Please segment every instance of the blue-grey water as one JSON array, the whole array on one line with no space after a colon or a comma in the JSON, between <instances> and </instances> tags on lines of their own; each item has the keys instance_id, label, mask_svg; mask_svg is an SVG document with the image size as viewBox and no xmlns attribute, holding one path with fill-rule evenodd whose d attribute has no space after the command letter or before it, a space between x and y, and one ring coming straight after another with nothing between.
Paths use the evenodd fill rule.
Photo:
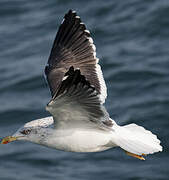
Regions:
<instances>
[{"instance_id":1,"label":"blue-grey water","mask_svg":"<svg viewBox=\"0 0 169 180\"><path fill-rule=\"evenodd\" d=\"M169 144L168 140L169 136L169 0L115 0L105 1L99 0L95 1L87 0L83 1L71 0L0 0L0 137L12 134L21 126L28 121L50 115L45 110L45 105L50 101L50 93L43 77L43 70L48 58L49 54L56 32L65 13L70 9L75 9L91 33L97 48L97 55L100 59L100 61L108 89L108 98L106 102L106 106L111 116L120 124L136 123L145 127L156 133L161 140L164 148L163 152L148 156L144 162L125 155L123 151L119 149L113 149L99 153L72 153L59 151L26 142L16 142L6 145L0 145L0 180L55 180L91 180L95 179L100 180L169 180Z\"/></svg>"}]
</instances>

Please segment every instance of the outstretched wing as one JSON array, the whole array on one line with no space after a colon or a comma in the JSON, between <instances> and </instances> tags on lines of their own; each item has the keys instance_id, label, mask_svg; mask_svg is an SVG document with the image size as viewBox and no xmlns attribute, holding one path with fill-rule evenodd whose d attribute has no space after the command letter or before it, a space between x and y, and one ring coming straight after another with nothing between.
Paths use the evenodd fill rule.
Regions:
<instances>
[{"instance_id":1,"label":"outstretched wing","mask_svg":"<svg viewBox=\"0 0 169 180\"><path fill-rule=\"evenodd\" d=\"M50 56L48 60L48 64L45 69L45 73L47 77L48 83L51 91L52 97L57 93L65 74L69 69L72 65L76 69L80 69L81 74L85 76L92 86L94 86L100 97L102 103L104 103L107 95L107 91L105 83L100 66L98 63L98 58L96 58L96 49L92 39L90 36L90 32L87 30L85 26L81 21L79 16L77 16L75 11L70 10L65 16L61 25L60 26L53 45Z\"/></svg>"},{"instance_id":2,"label":"outstretched wing","mask_svg":"<svg viewBox=\"0 0 169 180\"><path fill-rule=\"evenodd\" d=\"M94 87L90 85L90 82L86 80L85 76L81 74L80 70L75 70L72 66L65 75L65 80L62 81L60 87L57 92L47 106L46 109L53 115L55 123L55 127L60 127L58 128L65 126L70 128L73 127L80 127L85 124L88 126L90 124L91 126L102 127L108 127L109 117L109 115L102 104L101 103L98 93Z\"/></svg>"}]
</instances>

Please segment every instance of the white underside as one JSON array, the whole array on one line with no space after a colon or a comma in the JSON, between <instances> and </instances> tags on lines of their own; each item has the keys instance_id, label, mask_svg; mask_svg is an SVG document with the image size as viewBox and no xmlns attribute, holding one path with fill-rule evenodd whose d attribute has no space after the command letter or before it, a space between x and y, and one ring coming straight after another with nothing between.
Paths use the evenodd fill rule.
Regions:
<instances>
[{"instance_id":1,"label":"white underside","mask_svg":"<svg viewBox=\"0 0 169 180\"><path fill-rule=\"evenodd\" d=\"M136 154L140 155L145 154L151 154L157 152L162 151L162 147L160 144L160 140L158 140L157 136L153 134L149 131L142 127L135 124L125 125L127 126L121 126L117 125L113 120L114 124L111 129L104 130L95 126L84 124L81 126L75 126L75 124L69 124L68 126L50 127L53 123L53 117L50 117L36 120L26 124L24 127L42 126L38 131L39 132L31 136L28 136L27 139L20 139L23 140L27 140L39 144L60 150L76 152L93 152L102 151L113 147L118 146L127 151ZM49 126L46 127L46 122L49 122Z\"/></svg>"},{"instance_id":2,"label":"white underside","mask_svg":"<svg viewBox=\"0 0 169 180\"><path fill-rule=\"evenodd\" d=\"M60 150L75 152L93 152L102 151L113 147L116 146L116 145L112 143L112 134L113 133L102 130L92 129L80 129L77 128L73 129L65 129L49 130L51 131L51 135L50 135L43 141L43 145Z\"/></svg>"}]
</instances>

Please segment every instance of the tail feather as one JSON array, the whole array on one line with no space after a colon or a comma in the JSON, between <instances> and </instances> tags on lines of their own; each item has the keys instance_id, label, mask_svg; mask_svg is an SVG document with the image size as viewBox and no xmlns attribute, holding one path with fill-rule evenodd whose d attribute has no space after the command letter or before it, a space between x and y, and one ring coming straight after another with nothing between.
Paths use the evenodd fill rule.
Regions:
<instances>
[{"instance_id":1,"label":"tail feather","mask_svg":"<svg viewBox=\"0 0 169 180\"><path fill-rule=\"evenodd\" d=\"M153 140L160 144L160 140L156 137L158 136L154 134L150 131L145 129L144 127L140 126L137 125L133 123L134 124L130 124L123 127L141 136L144 134L145 136L146 134L146 138L150 138L148 139Z\"/></svg>"},{"instance_id":2,"label":"tail feather","mask_svg":"<svg viewBox=\"0 0 169 180\"><path fill-rule=\"evenodd\" d=\"M140 155L145 154L152 154L156 152L162 151L162 146L160 145L160 141L157 137L157 136L152 133L144 128L135 124L130 124L122 127L117 125L114 128L115 135L113 141L124 150L134 154Z\"/></svg>"}]
</instances>

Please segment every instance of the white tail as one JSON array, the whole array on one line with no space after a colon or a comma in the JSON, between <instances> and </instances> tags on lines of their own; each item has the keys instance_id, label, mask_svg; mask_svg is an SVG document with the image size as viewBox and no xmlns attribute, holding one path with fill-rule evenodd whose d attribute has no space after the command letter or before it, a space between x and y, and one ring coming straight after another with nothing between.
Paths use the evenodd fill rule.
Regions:
<instances>
[{"instance_id":1,"label":"white tail","mask_svg":"<svg viewBox=\"0 0 169 180\"><path fill-rule=\"evenodd\" d=\"M114 142L123 149L131 153L139 155L145 154L152 154L156 152L162 151L162 146L160 145L160 141L157 137L157 136L153 134L149 131L142 127L135 124L128 124L130 125L122 126L114 125L113 129L115 134L114 135L113 142Z\"/></svg>"}]
</instances>

